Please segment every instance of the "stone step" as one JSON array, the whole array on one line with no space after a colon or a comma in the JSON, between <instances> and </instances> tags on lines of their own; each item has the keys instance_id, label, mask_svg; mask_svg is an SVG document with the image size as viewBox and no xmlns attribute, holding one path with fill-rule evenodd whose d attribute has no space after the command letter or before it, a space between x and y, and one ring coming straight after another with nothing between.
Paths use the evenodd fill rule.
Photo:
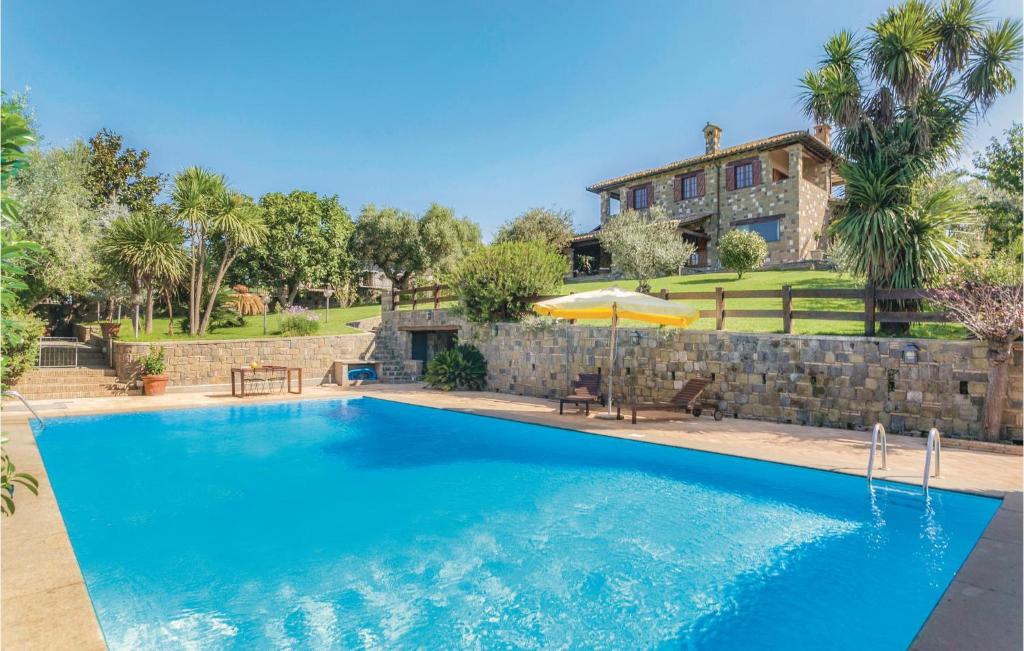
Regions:
<instances>
[{"instance_id":1,"label":"stone step","mask_svg":"<svg viewBox=\"0 0 1024 651\"><path fill-rule=\"evenodd\" d=\"M36 377L21 377L15 385L18 390L25 388L86 387L106 387L116 382L116 376L89 376L69 377L47 376L40 376Z\"/></svg>"},{"instance_id":2,"label":"stone step","mask_svg":"<svg viewBox=\"0 0 1024 651\"><path fill-rule=\"evenodd\" d=\"M93 389L77 391L78 390L51 391L47 390L43 391L27 388L23 390L17 389L22 396L28 400L74 399L77 398L108 397L126 395L141 395L143 391L136 389L132 389L125 392L118 392L116 393L109 389Z\"/></svg>"},{"instance_id":3,"label":"stone step","mask_svg":"<svg viewBox=\"0 0 1024 651\"><path fill-rule=\"evenodd\" d=\"M63 367L35 368L27 372L22 379L29 377L69 377L104 376L111 377L116 376L116 370L103 366L81 366L77 367Z\"/></svg>"}]
</instances>

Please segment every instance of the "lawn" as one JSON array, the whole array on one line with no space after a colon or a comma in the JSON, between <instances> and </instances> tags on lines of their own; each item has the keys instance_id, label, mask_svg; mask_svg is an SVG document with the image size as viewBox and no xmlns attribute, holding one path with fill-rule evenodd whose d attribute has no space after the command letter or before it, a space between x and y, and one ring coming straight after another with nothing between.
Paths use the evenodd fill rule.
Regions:
<instances>
[{"instance_id":1,"label":"lawn","mask_svg":"<svg viewBox=\"0 0 1024 651\"><path fill-rule=\"evenodd\" d=\"M345 323L377 315L381 312L379 305L363 305L346 308L332 308L329 313L324 309L313 310L318 314L321 325L318 335L330 335L356 333L361 331L346 325ZM125 317L118 338L123 341L151 341L184 340L193 339L187 333L180 332L180 318L175 318L175 327L173 336L168 334L168 318L154 318L154 332L148 335L140 332L138 339L132 336L131 321ZM264 336L262 317L245 317L245 324L239 327L219 328L200 338L206 340L260 338ZM270 313L267 317L267 337L280 336L279 331L280 314Z\"/></svg>"},{"instance_id":2,"label":"lawn","mask_svg":"<svg viewBox=\"0 0 1024 651\"><path fill-rule=\"evenodd\" d=\"M750 272L740 281L734 273L696 274L659 278L652 281L653 291L659 291L664 288L670 292L693 291L713 291L717 286L727 290L776 290L787 284L795 288L861 288L862 284L853 279L831 271L809 271L794 270ZM328 317L324 309L316 310L321 322L320 334L343 334L359 332L345 323L379 315L379 305L362 305L348 308L332 308ZM863 322L857 321L793 320L793 334L863 335ZM724 325L726 331L782 333L782 319L748 318L727 318ZM793 310L815 310L862 311L863 302L850 299L793 299ZM176 327L174 335L167 335L167 318L156 318L154 324L154 332L149 335L141 334L138 339L132 338L130 319L123 319L120 339L128 341L186 340L190 338ZM222 328L206 335L203 339L236 339L263 337L262 317L247 317L245 325L237 328ZM935 324L914 324L911 328L911 337L960 339L966 336L965 330L958 325ZM635 280L616 280L569 283L562 286L562 293L579 292L608 287L635 290ZM781 299L726 299L726 309L781 309ZM269 314L267 318L267 337L278 336L280 314ZM690 329L715 330L715 319L705 318L696 322ZM698 309L714 309L714 299L690 301ZM641 322L622 320L621 325L628 328L653 327ZM582 321L582 324L608 325L601 321ZM411 309L407 300L400 309ZM443 303L441 307L451 307L454 303ZM425 301L422 306L429 307L429 301Z\"/></svg>"},{"instance_id":3,"label":"lawn","mask_svg":"<svg viewBox=\"0 0 1024 651\"><path fill-rule=\"evenodd\" d=\"M776 290L787 284L795 289L846 288L861 289L864 285L856 280L832 271L814 271L792 270L749 272L739 281L734 273L696 274L659 278L652 281L652 291L659 291L664 288L671 292L694 291L714 291L717 286L728 290ZM793 320L792 325L793 334L863 335L864 329L861 321ZM863 311L863 302L851 299L793 299L793 310ZM782 319L748 318L726 318L725 331L782 333ZM967 332L959 325L933 324L912 324L910 336L928 338L963 338ZM562 292L579 292L608 287L636 290L636 280L618 280L570 283L563 285ZM726 299L726 309L781 310L781 299L730 299ZM704 318L692 325L690 329L711 330L715 328L714 319ZM689 301L697 309L715 309L714 299ZM652 326L639 322L623 320L621 325L632 328Z\"/></svg>"}]
</instances>

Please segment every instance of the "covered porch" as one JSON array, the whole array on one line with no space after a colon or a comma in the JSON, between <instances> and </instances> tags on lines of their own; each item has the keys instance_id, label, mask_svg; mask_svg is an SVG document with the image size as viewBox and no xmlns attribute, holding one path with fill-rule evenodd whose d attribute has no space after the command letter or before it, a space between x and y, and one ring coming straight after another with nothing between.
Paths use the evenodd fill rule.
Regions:
<instances>
[{"instance_id":1,"label":"covered porch","mask_svg":"<svg viewBox=\"0 0 1024 651\"><path fill-rule=\"evenodd\" d=\"M578 235L570 239L569 252L572 263L572 277L610 274L612 262L611 255L601 247L599 237L601 226L588 232ZM695 246L696 250L685 265L686 268L703 269L710 266L708 251L709 236L704 230L709 220L710 214L697 218L670 220L676 225L681 238Z\"/></svg>"}]
</instances>

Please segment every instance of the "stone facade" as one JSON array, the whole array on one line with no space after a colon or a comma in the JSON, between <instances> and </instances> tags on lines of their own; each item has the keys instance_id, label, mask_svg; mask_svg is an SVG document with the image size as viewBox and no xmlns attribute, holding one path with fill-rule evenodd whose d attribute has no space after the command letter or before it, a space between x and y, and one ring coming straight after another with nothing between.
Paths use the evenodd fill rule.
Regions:
<instances>
[{"instance_id":1,"label":"stone facade","mask_svg":"<svg viewBox=\"0 0 1024 651\"><path fill-rule=\"evenodd\" d=\"M344 335L227 340L141 343L113 341L114 366L121 381L130 381L137 377L139 359L148 354L152 346L160 346L165 351L166 370L171 386L219 385L230 384L230 368L248 365L253 362L302 368L304 384L318 384L333 381L332 366L335 359L369 358L375 356L375 335L370 332Z\"/></svg>"},{"instance_id":2,"label":"stone facade","mask_svg":"<svg viewBox=\"0 0 1024 651\"><path fill-rule=\"evenodd\" d=\"M923 432L935 426L946 435L978 437L987 379L986 347L979 342L827 336L804 336L665 329L619 330L616 384L642 400L669 399L687 378L699 376L713 378L708 396L726 402L728 416L780 422L848 428L866 428L879 421L893 432ZM488 387L496 392L554 398L567 390L571 378L581 372L607 371L610 329L602 327L515 324L471 325L441 310L385 312L379 336L398 352L409 349L400 327L458 326L460 339L477 345L488 360ZM1022 429L1021 379L1021 345L1016 346L1002 434L1007 438L1020 438ZM905 361L904 350L916 346L917 362Z\"/></svg>"},{"instance_id":3,"label":"stone facade","mask_svg":"<svg viewBox=\"0 0 1024 651\"><path fill-rule=\"evenodd\" d=\"M769 256L767 264L787 264L816 258L822 230L828 219L834 161L826 143L803 132L794 132L719 151L716 141L708 140L709 150L704 156L597 184L589 189L600 196L601 224L611 217L611 199L618 199L623 209L627 208L630 192L641 187L650 187L651 205L660 207L683 227L708 236L706 265L718 269L717 241L728 231L760 219L778 218L779 240L768 242ZM753 186L728 190L726 178L730 164L748 159L758 160L760 168L760 182ZM695 198L677 199L677 177L700 171L704 174L704 194Z\"/></svg>"}]
</instances>

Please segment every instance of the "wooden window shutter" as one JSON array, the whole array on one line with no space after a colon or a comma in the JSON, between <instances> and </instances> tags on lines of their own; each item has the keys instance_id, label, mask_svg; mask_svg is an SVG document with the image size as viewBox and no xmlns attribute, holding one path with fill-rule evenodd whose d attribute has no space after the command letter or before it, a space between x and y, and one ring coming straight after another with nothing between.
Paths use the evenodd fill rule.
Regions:
<instances>
[{"instance_id":1,"label":"wooden window shutter","mask_svg":"<svg viewBox=\"0 0 1024 651\"><path fill-rule=\"evenodd\" d=\"M651 184L647 184L647 208L649 209L653 207L654 203L654 188L653 183L649 183Z\"/></svg>"},{"instance_id":2,"label":"wooden window shutter","mask_svg":"<svg viewBox=\"0 0 1024 651\"><path fill-rule=\"evenodd\" d=\"M674 200L678 202L683 199L683 176L676 176L674 179Z\"/></svg>"},{"instance_id":3,"label":"wooden window shutter","mask_svg":"<svg viewBox=\"0 0 1024 651\"><path fill-rule=\"evenodd\" d=\"M736 179L735 168L732 164L726 167L726 189L730 191L735 190L736 186Z\"/></svg>"},{"instance_id":4,"label":"wooden window shutter","mask_svg":"<svg viewBox=\"0 0 1024 651\"><path fill-rule=\"evenodd\" d=\"M761 162L759 158L756 158L751 161L752 167L752 182L753 186L757 186L761 184Z\"/></svg>"},{"instance_id":5,"label":"wooden window shutter","mask_svg":"<svg viewBox=\"0 0 1024 651\"><path fill-rule=\"evenodd\" d=\"M626 194L626 200L627 198L626 205L628 211L634 209L634 189L627 189Z\"/></svg>"},{"instance_id":6,"label":"wooden window shutter","mask_svg":"<svg viewBox=\"0 0 1024 651\"><path fill-rule=\"evenodd\" d=\"M697 186L696 197L703 197L705 194L706 183L705 180L705 170L701 170L696 173L697 182Z\"/></svg>"}]
</instances>

